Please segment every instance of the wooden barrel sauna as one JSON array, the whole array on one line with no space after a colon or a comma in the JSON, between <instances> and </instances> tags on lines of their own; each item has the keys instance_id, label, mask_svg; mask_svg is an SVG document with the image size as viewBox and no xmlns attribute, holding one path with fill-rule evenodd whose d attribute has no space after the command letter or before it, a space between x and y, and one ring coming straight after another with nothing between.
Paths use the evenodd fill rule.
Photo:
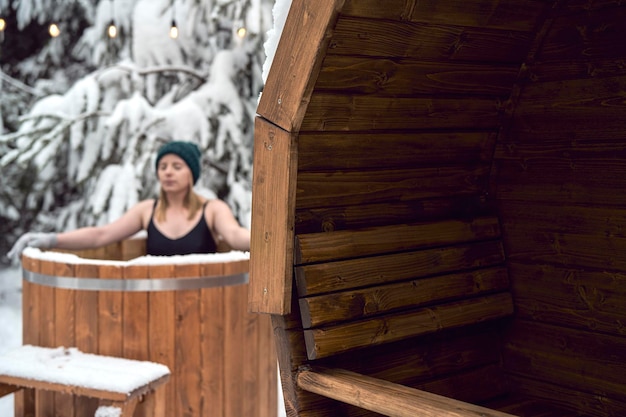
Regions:
<instances>
[{"instance_id":1,"label":"wooden barrel sauna","mask_svg":"<svg viewBox=\"0 0 626 417\"><path fill-rule=\"evenodd\" d=\"M277 416L277 363L269 316L249 313L247 305L249 255L241 252L165 257L136 256L144 254L145 240L133 239L92 251L75 253L43 252L29 247L23 254L23 343L49 347L74 346L84 352L157 362L167 365L172 373L171 379L152 401L140 403L135 416L188 417ZM38 393L36 415L32 391L16 396L16 415L58 416L77 417L93 415L97 404L87 399L52 393Z\"/></svg>"}]
</instances>

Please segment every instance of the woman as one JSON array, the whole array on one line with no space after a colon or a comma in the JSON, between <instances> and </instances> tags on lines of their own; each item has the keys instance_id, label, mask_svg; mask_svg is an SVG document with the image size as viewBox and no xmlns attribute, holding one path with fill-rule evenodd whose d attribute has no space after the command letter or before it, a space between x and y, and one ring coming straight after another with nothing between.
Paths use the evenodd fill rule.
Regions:
<instances>
[{"instance_id":1,"label":"woman","mask_svg":"<svg viewBox=\"0 0 626 417\"><path fill-rule=\"evenodd\" d=\"M25 247L29 246L44 249L54 248L75 250L95 248L128 238L141 230L147 230L147 255L179 255L216 252L218 242L223 241L233 250L249 251L250 245L250 232L239 225L231 210L226 203L218 199L206 200L193 191L193 187L200 175L200 152L197 146L191 142L173 141L162 146L157 153L155 166L161 189L159 199L150 199L139 202L118 219L111 223L97 227L87 227L64 233L27 233L19 238L7 256L12 258L19 256Z\"/></svg>"}]
</instances>

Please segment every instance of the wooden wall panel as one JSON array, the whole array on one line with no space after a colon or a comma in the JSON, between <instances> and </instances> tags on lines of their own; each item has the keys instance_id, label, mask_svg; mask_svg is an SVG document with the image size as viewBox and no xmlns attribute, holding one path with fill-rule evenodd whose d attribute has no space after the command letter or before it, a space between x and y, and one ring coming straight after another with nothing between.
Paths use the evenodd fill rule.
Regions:
<instances>
[{"instance_id":1,"label":"wooden wall panel","mask_svg":"<svg viewBox=\"0 0 626 417\"><path fill-rule=\"evenodd\" d=\"M318 133L311 132L301 133L298 138L298 171L372 170L385 168L397 170L418 167L477 166L490 164L497 135L496 131L450 132L404 132L354 133L338 132Z\"/></svg>"},{"instance_id":2,"label":"wooden wall panel","mask_svg":"<svg viewBox=\"0 0 626 417\"><path fill-rule=\"evenodd\" d=\"M335 55L328 55L320 72L315 88L318 91L332 90L357 94L398 95L437 94L492 95L507 98L512 84L516 81L519 71L519 65L489 65L470 63L455 63L425 62L406 59L379 59L373 61L369 58Z\"/></svg>"},{"instance_id":3,"label":"wooden wall panel","mask_svg":"<svg viewBox=\"0 0 626 417\"><path fill-rule=\"evenodd\" d=\"M418 56L423 60L480 61L508 63L519 63L525 58L532 33L524 31L501 30L473 27L450 26L372 19L345 17L338 20L327 54L338 55L356 55L378 57L409 57Z\"/></svg>"},{"instance_id":4,"label":"wooden wall panel","mask_svg":"<svg viewBox=\"0 0 626 417\"><path fill-rule=\"evenodd\" d=\"M417 2L413 0L389 0L382 2L375 0L347 0L341 13L350 16L441 24L458 25L483 28L528 31L532 31L537 19L547 5L537 1L466 0L443 1L431 0Z\"/></svg>"},{"instance_id":5,"label":"wooden wall panel","mask_svg":"<svg viewBox=\"0 0 626 417\"><path fill-rule=\"evenodd\" d=\"M402 126L402 130L431 129L466 129L470 126L474 129L494 129L499 126L500 102L497 98L477 98L473 99L457 98L444 98L388 97L346 96L331 94L315 93L311 98L301 127L301 131L361 131L392 130Z\"/></svg>"},{"instance_id":6,"label":"wooden wall panel","mask_svg":"<svg viewBox=\"0 0 626 417\"><path fill-rule=\"evenodd\" d=\"M586 270L571 264L564 266L524 264L512 261L509 265L510 274L516 279L512 282L511 288L514 298L517 317L526 320L534 321L607 334L626 336L626 332L622 324L626 302L626 272L620 271Z\"/></svg>"},{"instance_id":7,"label":"wooden wall panel","mask_svg":"<svg viewBox=\"0 0 626 417\"><path fill-rule=\"evenodd\" d=\"M523 376L543 380L572 389L612 398L626 405L626 391L624 391L623 376L626 372L626 362L617 358L623 358L626 354L626 338L591 332L575 330L517 320L513 326L505 344L505 365L513 373Z\"/></svg>"}]
</instances>

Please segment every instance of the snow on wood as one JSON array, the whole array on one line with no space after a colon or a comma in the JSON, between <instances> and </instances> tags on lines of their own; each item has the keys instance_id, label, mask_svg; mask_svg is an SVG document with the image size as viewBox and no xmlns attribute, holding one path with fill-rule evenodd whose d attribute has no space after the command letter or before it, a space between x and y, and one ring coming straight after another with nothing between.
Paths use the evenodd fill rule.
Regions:
<instances>
[{"instance_id":1,"label":"snow on wood","mask_svg":"<svg viewBox=\"0 0 626 417\"><path fill-rule=\"evenodd\" d=\"M105 406L101 406L96 410L95 417L121 417L122 413L122 411L119 407Z\"/></svg>"},{"instance_id":2,"label":"snow on wood","mask_svg":"<svg viewBox=\"0 0 626 417\"><path fill-rule=\"evenodd\" d=\"M0 375L54 383L71 386L78 386L97 390L124 393L129 393L171 373L167 366L157 363L83 353L76 348L70 347L46 348L29 345L25 345L5 353L0 359Z\"/></svg>"},{"instance_id":3,"label":"snow on wood","mask_svg":"<svg viewBox=\"0 0 626 417\"><path fill-rule=\"evenodd\" d=\"M180 255L168 256L154 256L148 255L140 257L127 261L118 261L99 259L92 259L82 258L74 254L50 251L43 251L37 248L28 247L22 252L25 256L35 259L75 265L77 264L86 265L110 265L114 266L137 265L155 265L188 264L221 263L240 261L249 259L249 252L237 251L233 251L221 253Z\"/></svg>"}]
</instances>

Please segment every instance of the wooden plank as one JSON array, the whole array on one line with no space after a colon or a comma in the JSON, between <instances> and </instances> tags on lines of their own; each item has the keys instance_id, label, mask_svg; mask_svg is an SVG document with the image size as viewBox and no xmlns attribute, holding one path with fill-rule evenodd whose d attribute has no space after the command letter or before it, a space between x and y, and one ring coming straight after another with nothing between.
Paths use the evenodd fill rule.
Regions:
<instances>
[{"instance_id":1,"label":"wooden plank","mask_svg":"<svg viewBox=\"0 0 626 417\"><path fill-rule=\"evenodd\" d=\"M514 416L427 392L403 386L341 369L334 369L323 368L319 369L304 369L297 374L297 383L300 388L363 408L389 416L402 417L466 417L477 415L488 417L514 417ZM393 397L393 401L388 400Z\"/></svg>"},{"instance_id":2,"label":"wooden plank","mask_svg":"<svg viewBox=\"0 0 626 417\"><path fill-rule=\"evenodd\" d=\"M120 242L121 260L125 261L146 255L146 238L130 238Z\"/></svg>"},{"instance_id":3,"label":"wooden plank","mask_svg":"<svg viewBox=\"0 0 626 417\"><path fill-rule=\"evenodd\" d=\"M76 305L75 301L76 291L74 290L55 288L55 313L54 317L55 323L55 346L59 346L72 347L76 345L75 324L75 309ZM55 393L54 397L55 417L75 417L75 412L74 404L76 400L70 395L62 393ZM59 262L55 262L55 276L60 277L74 277L74 265Z\"/></svg>"},{"instance_id":4,"label":"wooden plank","mask_svg":"<svg viewBox=\"0 0 626 417\"><path fill-rule=\"evenodd\" d=\"M299 299L304 329L354 320L359 320L382 314L387 314L404 309L415 308L483 294L490 292L498 292L508 289L508 276L505 268L491 268L476 271L432 277L389 285L384 285Z\"/></svg>"},{"instance_id":5,"label":"wooden plank","mask_svg":"<svg viewBox=\"0 0 626 417\"><path fill-rule=\"evenodd\" d=\"M312 95L301 125L301 131L346 131L395 130L400 126L404 130L433 129L477 129L484 130L497 128L500 123L499 116L501 108L501 101L497 98L455 97L386 97L359 95L342 95L317 92Z\"/></svg>"},{"instance_id":6,"label":"wooden plank","mask_svg":"<svg viewBox=\"0 0 626 417\"><path fill-rule=\"evenodd\" d=\"M476 166L440 167L388 170L354 171L320 172L303 172L298 175L298 186L296 200L297 209L378 203L400 200L408 195L417 199L435 198L447 196L452 197L463 195L485 193L486 189L490 166L485 164Z\"/></svg>"},{"instance_id":7,"label":"wooden plank","mask_svg":"<svg viewBox=\"0 0 626 417\"><path fill-rule=\"evenodd\" d=\"M97 291L77 291L75 295L75 303L76 301L75 313L76 347L83 352L90 353L99 353L99 348L98 344L99 326L98 312L99 310L99 296ZM76 417L94 415L98 406L98 400L87 397L80 397L75 399ZM74 273L77 278L93 278L98 277L99 272L97 264L79 263L75 265Z\"/></svg>"},{"instance_id":8,"label":"wooden plank","mask_svg":"<svg viewBox=\"0 0 626 417\"><path fill-rule=\"evenodd\" d=\"M91 397L108 399L116 401L123 401L127 399L128 393L102 390L79 386L75 386L56 382L42 380L30 379L2 375L0 377L3 384L27 387L52 393L62 393L66 395L82 395ZM45 409L41 412L49 412L51 409ZM38 403L38 414L41 407Z\"/></svg>"},{"instance_id":9,"label":"wooden plank","mask_svg":"<svg viewBox=\"0 0 626 417\"><path fill-rule=\"evenodd\" d=\"M472 195L451 196L427 199L407 199L402 201L356 204L347 206L307 208L296 210L295 221L295 234L301 234L383 226L392 224L433 221L454 218L470 218L487 215L488 211L485 195L479 193Z\"/></svg>"},{"instance_id":10,"label":"wooden plank","mask_svg":"<svg viewBox=\"0 0 626 417\"><path fill-rule=\"evenodd\" d=\"M374 318L353 323L304 331L308 359L313 360L323 358L362 347L392 342L420 335L441 331L445 329L474 324L507 316L513 313L513 305L511 296L508 292L454 302L397 314Z\"/></svg>"},{"instance_id":11,"label":"wooden plank","mask_svg":"<svg viewBox=\"0 0 626 417\"><path fill-rule=\"evenodd\" d=\"M515 111L515 123L516 129L522 132L532 132L544 137L552 137L553 133L559 137L572 141L578 138L613 136L623 133L625 123L622 117L626 105L619 91L626 89L626 75L606 78L575 80L563 80L551 82L526 85Z\"/></svg>"},{"instance_id":12,"label":"wooden plank","mask_svg":"<svg viewBox=\"0 0 626 417\"><path fill-rule=\"evenodd\" d=\"M399 58L418 57L422 60L491 62L492 63L519 63L524 60L533 36L532 32L444 25L346 17L342 17L337 22L327 54L337 55L355 55L377 57L395 57Z\"/></svg>"},{"instance_id":13,"label":"wooden plank","mask_svg":"<svg viewBox=\"0 0 626 417\"><path fill-rule=\"evenodd\" d=\"M148 360L168 366L171 370L175 369L176 362L175 355L175 331L176 327L175 300L174 292L170 291L149 292L148 327L150 338L150 348ZM176 390L179 389L176 379L172 379L163 389L156 392L154 405L155 415L164 417L176 415ZM167 265L149 265L148 278L174 278L176 265L171 264Z\"/></svg>"},{"instance_id":14,"label":"wooden plank","mask_svg":"<svg viewBox=\"0 0 626 417\"><path fill-rule=\"evenodd\" d=\"M98 291L98 305L99 311L98 316L100 320L98 328L98 353L103 355L119 357L123 356L123 297L121 292L109 291ZM98 275L100 279L123 279L123 271L122 266L106 264L98 265Z\"/></svg>"},{"instance_id":15,"label":"wooden plank","mask_svg":"<svg viewBox=\"0 0 626 417\"><path fill-rule=\"evenodd\" d=\"M546 82L573 79L580 79L600 77L604 77L621 76L626 75L626 68L622 63L622 58L615 58L599 59L590 60L582 58L578 60L540 61L528 66L528 77L535 82Z\"/></svg>"},{"instance_id":16,"label":"wooden plank","mask_svg":"<svg viewBox=\"0 0 626 417\"><path fill-rule=\"evenodd\" d=\"M624 415L626 411L626 403L614 399L602 394L583 392L561 385L529 378L525 378L515 375L509 375L508 379L512 390L526 396L543 399L562 408L567 409L574 410L578 412L577 416L582 417L590 416L599 417L611 417ZM564 417L568 415L564 413L555 415L554 417Z\"/></svg>"},{"instance_id":17,"label":"wooden plank","mask_svg":"<svg viewBox=\"0 0 626 417\"><path fill-rule=\"evenodd\" d=\"M249 364L244 363L244 350L248 348L245 338L246 333L245 320L247 289L243 286L229 286L224 288L224 303L225 307L224 324L224 346L225 394L224 398L225 404L225 416L241 416L246 415L244 411L244 383L244 370ZM225 274L232 273L227 263L224 267Z\"/></svg>"},{"instance_id":18,"label":"wooden plank","mask_svg":"<svg viewBox=\"0 0 626 417\"><path fill-rule=\"evenodd\" d=\"M551 231L529 229L508 220L503 225L505 244L508 248L508 258L513 261L527 263L552 264L571 267L592 268L611 271L618 271L626 269L626 238L619 236L584 235L573 232L561 232L557 230Z\"/></svg>"},{"instance_id":19,"label":"wooden plank","mask_svg":"<svg viewBox=\"0 0 626 417\"><path fill-rule=\"evenodd\" d=\"M47 347L56 347L55 340L55 330L56 292L53 287L39 286L39 309L38 307L39 317L38 321L40 328L39 340L40 346ZM35 417L46 417L46 410L54 410L54 392L44 392L37 390L35 393L36 410ZM40 273L47 275L54 276L56 267L53 261L40 260Z\"/></svg>"},{"instance_id":20,"label":"wooden plank","mask_svg":"<svg viewBox=\"0 0 626 417\"><path fill-rule=\"evenodd\" d=\"M584 60L588 62L594 62L599 59L612 58L620 61L626 54L626 28L623 23L626 18L626 10L623 6L597 10L590 12L577 13L560 16L555 19L537 57L538 61L567 60Z\"/></svg>"},{"instance_id":21,"label":"wooden plank","mask_svg":"<svg viewBox=\"0 0 626 417\"><path fill-rule=\"evenodd\" d=\"M0 384L0 398L5 396L16 392L17 391L21 390L21 387L19 387L14 385L4 384Z\"/></svg>"},{"instance_id":22,"label":"wooden plank","mask_svg":"<svg viewBox=\"0 0 626 417\"><path fill-rule=\"evenodd\" d=\"M507 372L564 386L582 392L591 392L626 404L626 393L624 389L624 375L626 371L626 365L622 359L626 353L626 339L623 335L615 336L593 332L570 329L563 327L517 320L507 334L503 350L504 366Z\"/></svg>"},{"instance_id":23,"label":"wooden plank","mask_svg":"<svg viewBox=\"0 0 626 417\"><path fill-rule=\"evenodd\" d=\"M259 115L289 132L296 132L300 130L300 125L324 56L326 51L338 12L343 5L344 0L329 0L322 2L315 0L293 0L273 60L257 110Z\"/></svg>"},{"instance_id":24,"label":"wooden plank","mask_svg":"<svg viewBox=\"0 0 626 417\"><path fill-rule=\"evenodd\" d=\"M397 254L370 257L357 259L300 266L295 268L297 286L299 297L345 290L351 288L366 287L399 281L412 279L456 271L496 265L504 262L504 252L500 241L486 241L462 245L430 249Z\"/></svg>"},{"instance_id":25,"label":"wooden plank","mask_svg":"<svg viewBox=\"0 0 626 417\"><path fill-rule=\"evenodd\" d=\"M418 22L446 25L458 25L470 27L530 31L534 29L537 20L547 6L537 1L530 0L522 1L472 0L456 0L443 2L434 0L419 1L409 0L389 0L382 2L375 0L348 0L342 10L342 14L349 16Z\"/></svg>"},{"instance_id":26,"label":"wooden plank","mask_svg":"<svg viewBox=\"0 0 626 417\"><path fill-rule=\"evenodd\" d=\"M460 165L478 165L492 161L497 134L493 131L484 131L480 132L415 132L369 133L365 132L353 133L301 133L298 138L298 168L299 172L325 170L329 171L350 170L396 169L422 167L442 167Z\"/></svg>"},{"instance_id":27,"label":"wooden plank","mask_svg":"<svg viewBox=\"0 0 626 417\"><path fill-rule=\"evenodd\" d=\"M22 323L27 325L22 325L22 343L36 346L40 345L40 318L39 309L41 306L41 286L22 279ZM14 403L15 415L35 416L35 391L31 389L24 389L14 395ZM22 255L22 269L35 273L40 273L41 269L40 260L28 257Z\"/></svg>"},{"instance_id":28,"label":"wooden plank","mask_svg":"<svg viewBox=\"0 0 626 417\"><path fill-rule=\"evenodd\" d=\"M368 229L339 231L327 233L317 233L296 236L296 257L295 261L296 265L318 262L384 254L438 246L449 245L498 238L500 233L498 219L493 217L483 217L468 221L452 220L429 223L395 225Z\"/></svg>"},{"instance_id":29,"label":"wooden plank","mask_svg":"<svg viewBox=\"0 0 626 417\"><path fill-rule=\"evenodd\" d=\"M257 118L255 124L254 165L252 204L251 248L250 261L249 307L251 311L276 314L284 314L289 311L291 297L293 236L295 187L297 164L295 136L276 127L264 120Z\"/></svg>"},{"instance_id":30,"label":"wooden plank","mask_svg":"<svg viewBox=\"0 0 626 417\"><path fill-rule=\"evenodd\" d=\"M544 232L556 232L586 235L590 238L601 236L622 238L626 236L624 232L626 225L626 209L622 208L591 206L569 206L565 208L559 204L549 204L533 203L534 210L528 210L529 202L512 200L501 202L502 223L508 226L514 223L532 230Z\"/></svg>"},{"instance_id":31,"label":"wooden plank","mask_svg":"<svg viewBox=\"0 0 626 417\"><path fill-rule=\"evenodd\" d=\"M175 320L176 324L174 337L176 341L175 350L175 358L174 377L179 387L176 391L176 415L200 415L202 398L201 388L202 380L200 365L202 363L200 318L201 312L200 302L201 298L201 290L186 290L184 291L175 291ZM201 272L199 263L192 264L182 263L176 266L176 277L200 277Z\"/></svg>"},{"instance_id":32,"label":"wooden plank","mask_svg":"<svg viewBox=\"0 0 626 417\"><path fill-rule=\"evenodd\" d=\"M519 65L503 65L466 63L432 62L425 62L408 59L393 60L389 59L376 59L347 56L328 55L325 59L315 86L316 91L329 91L357 94L374 94L383 96L394 95L417 95L421 94L495 96L507 99L512 87L518 76Z\"/></svg>"},{"instance_id":33,"label":"wooden plank","mask_svg":"<svg viewBox=\"0 0 626 417\"><path fill-rule=\"evenodd\" d=\"M203 397L201 403L201 416L228 417L225 413L225 364L223 359L225 354L224 345L225 330L224 326L225 304L224 287L201 288L200 299L200 335L199 339L201 356L200 369ZM224 263L218 263L210 264L206 263L201 265L201 276L219 276L224 275Z\"/></svg>"},{"instance_id":34,"label":"wooden plank","mask_svg":"<svg viewBox=\"0 0 626 417\"><path fill-rule=\"evenodd\" d=\"M515 164L511 163L498 163L498 187L497 196L499 200L515 200L544 203L556 203L578 205L594 205L599 202L603 205L622 206L626 205L626 196L615 191L626 187L626 161L608 160L550 160L546 159L525 160Z\"/></svg>"},{"instance_id":35,"label":"wooden plank","mask_svg":"<svg viewBox=\"0 0 626 417\"><path fill-rule=\"evenodd\" d=\"M512 285L517 316L522 319L532 320L585 330L615 335L623 335L622 320L624 316L626 303L626 274L620 271L588 270L566 266L561 267L550 265L527 265L512 261L509 265L511 275L514 279Z\"/></svg>"},{"instance_id":36,"label":"wooden plank","mask_svg":"<svg viewBox=\"0 0 626 417\"><path fill-rule=\"evenodd\" d=\"M122 311L123 357L131 359L148 360L149 345L148 302L148 292L136 292L124 291L122 295L123 310ZM125 265L122 274L124 279L140 279L148 277L148 265ZM138 404L137 409L135 413L136 417L152 417L154 414L154 401L143 401ZM122 252L122 258L127 258L129 247L124 240L120 245Z\"/></svg>"}]
</instances>

